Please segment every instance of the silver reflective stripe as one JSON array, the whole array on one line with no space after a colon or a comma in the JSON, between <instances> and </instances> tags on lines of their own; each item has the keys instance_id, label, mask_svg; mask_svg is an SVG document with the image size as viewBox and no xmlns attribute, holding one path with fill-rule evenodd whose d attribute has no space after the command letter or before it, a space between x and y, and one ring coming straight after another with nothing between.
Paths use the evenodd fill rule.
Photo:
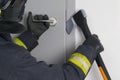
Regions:
<instances>
[{"instance_id":1,"label":"silver reflective stripe","mask_svg":"<svg viewBox=\"0 0 120 80\"><path fill-rule=\"evenodd\" d=\"M85 67L86 71L90 70L89 69L89 67L85 61L81 58L77 56L75 56L72 58L78 61Z\"/></svg>"},{"instance_id":2,"label":"silver reflective stripe","mask_svg":"<svg viewBox=\"0 0 120 80\"><path fill-rule=\"evenodd\" d=\"M74 55L73 53L69 59L69 63L70 62L74 64L78 67L83 71L85 75L87 74L90 67L91 67L91 63L90 62L86 56L80 53L74 53Z\"/></svg>"}]
</instances>

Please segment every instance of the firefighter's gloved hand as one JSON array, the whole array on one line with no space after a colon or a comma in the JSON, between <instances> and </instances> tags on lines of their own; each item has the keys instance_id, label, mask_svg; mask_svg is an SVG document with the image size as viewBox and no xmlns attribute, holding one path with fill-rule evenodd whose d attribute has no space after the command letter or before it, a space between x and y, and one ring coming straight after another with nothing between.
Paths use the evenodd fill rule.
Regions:
<instances>
[{"instance_id":1,"label":"firefighter's gloved hand","mask_svg":"<svg viewBox=\"0 0 120 80\"><path fill-rule=\"evenodd\" d=\"M87 57L91 64L93 63L93 62L96 58L98 54L104 50L104 49L100 41L97 36L98 35L93 35L89 37L83 44L84 45L79 46L75 52L75 53L79 53Z\"/></svg>"},{"instance_id":2,"label":"firefighter's gloved hand","mask_svg":"<svg viewBox=\"0 0 120 80\"><path fill-rule=\"evenodd\" d=\"M34 22L33 19L34 17L34 20L48 20L49 19L47 15L35 15L33 18L32 12L29 12L28 15L27 22L28 30L32 32L34 34L39 38L49 27L50 26L49 23L43 22Z\"/></svg>"},{"instance_id":3,"label":"firefighter's gloved hand","mask_svg":"<svg viewBox=\"0 0 120 80\"><path fill-rule=\"evenodd\" d=\"M87 45L88 45L95 49L96 53L99 53L103 51L104 49L97 35L96 36L95 34L91 36L82 44Z\"/></svg>"}]
</instances>

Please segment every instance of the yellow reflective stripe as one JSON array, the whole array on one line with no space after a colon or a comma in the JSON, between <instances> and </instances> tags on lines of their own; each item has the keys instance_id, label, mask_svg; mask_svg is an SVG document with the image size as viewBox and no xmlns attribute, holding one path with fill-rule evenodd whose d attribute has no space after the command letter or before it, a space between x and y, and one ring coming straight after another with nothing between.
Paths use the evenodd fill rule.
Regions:
<instances>
[{"instance_id":1,"label":"yellow reflective stripe","mask_svg":"<svg viewBox=\"0 0 120 80\"><path fill-rule=\"evenodd\" d=\"M71 57L73 58L82 63L82 64L85 68L87 71L88 71L90 67L89 67L85 61L77 56L73 56L75 57Z\"/></svg>"},{"instance_id":2,"label":"yellow reflective stripe","mask_svg":"<svg viewBox=\"0 0 120 80\"><path fill-rule=\"evenodd\" d=\"M91 64L87 58L87 57L79 53L76 53L72 54L72 56L76 56L84 60L88 66L89 67L91 67Z\"/></svg>"},{"instance_id":3,"label":"yellow reflective stripe","mask_svg":"<svg viewBox=\"0 0 120 80\"><path fill-rule=\"evenodd\" d=\"M27 48L27 46L18 38L14 38L13 40L16 44L25 48L26 50Z\"/></svg>"},{"instance_id":4,"label":"yellow reflective stripe","mask_svg":"<svg viewBox=\"0 0 120 80\"><path fill-rule=\"evenodd\" d=\"M88 61L87 57L79 53L76 53L72 54L70 59L68 60L80 68L84 73L86 75L88 71L91 66L91 64L89 60Z\"/></svg>"},{"instance_id":5,"label":"yellow reflective stripe","mask_svg":"<svg viewBox=\"0 0 120 80\"><path fill-rule=\"evenodd\" d=\"M2 14L2 10L0 8L0 16Z\"/></svg>"},{"instance_id":6,"label":"yellow reflective stripe","mask_svg":"<svg viewBox=\"0 0 120 80\"><path fill-rule=\"evenodd\" d=\"M73 58L70 58L69 61L73 63L79 67L84 73L86 75L87 74L87 70L86 69L83 65L82 63L77 60Z\"/></svg>"}]
</instances>

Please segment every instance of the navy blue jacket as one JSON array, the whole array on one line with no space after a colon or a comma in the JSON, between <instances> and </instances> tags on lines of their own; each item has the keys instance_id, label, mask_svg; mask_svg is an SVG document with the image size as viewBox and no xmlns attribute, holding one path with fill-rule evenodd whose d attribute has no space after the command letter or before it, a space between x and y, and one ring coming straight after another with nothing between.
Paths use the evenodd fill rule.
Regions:
<instances>
[{"instance_id":1,"label":"navy blue jacket","mask_svg":"<svg viewBox=\"0 0 120 80\"><path fill-rule=\"evenodd\" d=\"M84 79L86 75L83 71L82 69L72 62L68 61L69 62L62 64L64 65L55 64L57 65L47 65L45 62L41 61L37 62L35 58L31 56L30 52L22 47L18 45L13 42L12 42L11 38L9 34L1 34L0 37L0 80L84 80ZM80 53L84 53L84 52L88 54L95 53L93 48L87 47L86 49L86 46L82 46L80 50L83 51ZM88 60L92 57L87 56ZM78 52L80 52L79 49ZM90 62L92 63L91 60Z\"/></svg>"}]
</instances>

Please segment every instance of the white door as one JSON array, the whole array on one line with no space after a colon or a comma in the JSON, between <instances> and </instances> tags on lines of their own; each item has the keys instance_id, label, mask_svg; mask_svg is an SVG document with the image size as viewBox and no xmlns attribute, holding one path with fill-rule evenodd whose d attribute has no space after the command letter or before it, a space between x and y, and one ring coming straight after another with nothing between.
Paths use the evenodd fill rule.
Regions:
<instances>
[{"instance_id":1,"label":"white door","mask_svg":"<svg viewBox=\"0 0 120 80\"><path fill-rule=\"evenodd\" d=\"M72 53L73 49L74 51L75 45L75 37L74 30L69 36L66 32L66 21L70 16L70 14L73 14L75 6L75 1L71 0L41 0L28 0L26 7L25 16L26 18L29 11L31 11L34 15L37 14L42 14L42 15L46 14L50 17L52 17L56 18L57 22L56 26L52 27L49 28L39 39L39 46L38 46L32 51L32 55L36 57L38 61L39 60L46 61L46 62L51 64L56 63L62 63L66 61L66 58L68 53Z\"/></svg>"}]
</instances>

